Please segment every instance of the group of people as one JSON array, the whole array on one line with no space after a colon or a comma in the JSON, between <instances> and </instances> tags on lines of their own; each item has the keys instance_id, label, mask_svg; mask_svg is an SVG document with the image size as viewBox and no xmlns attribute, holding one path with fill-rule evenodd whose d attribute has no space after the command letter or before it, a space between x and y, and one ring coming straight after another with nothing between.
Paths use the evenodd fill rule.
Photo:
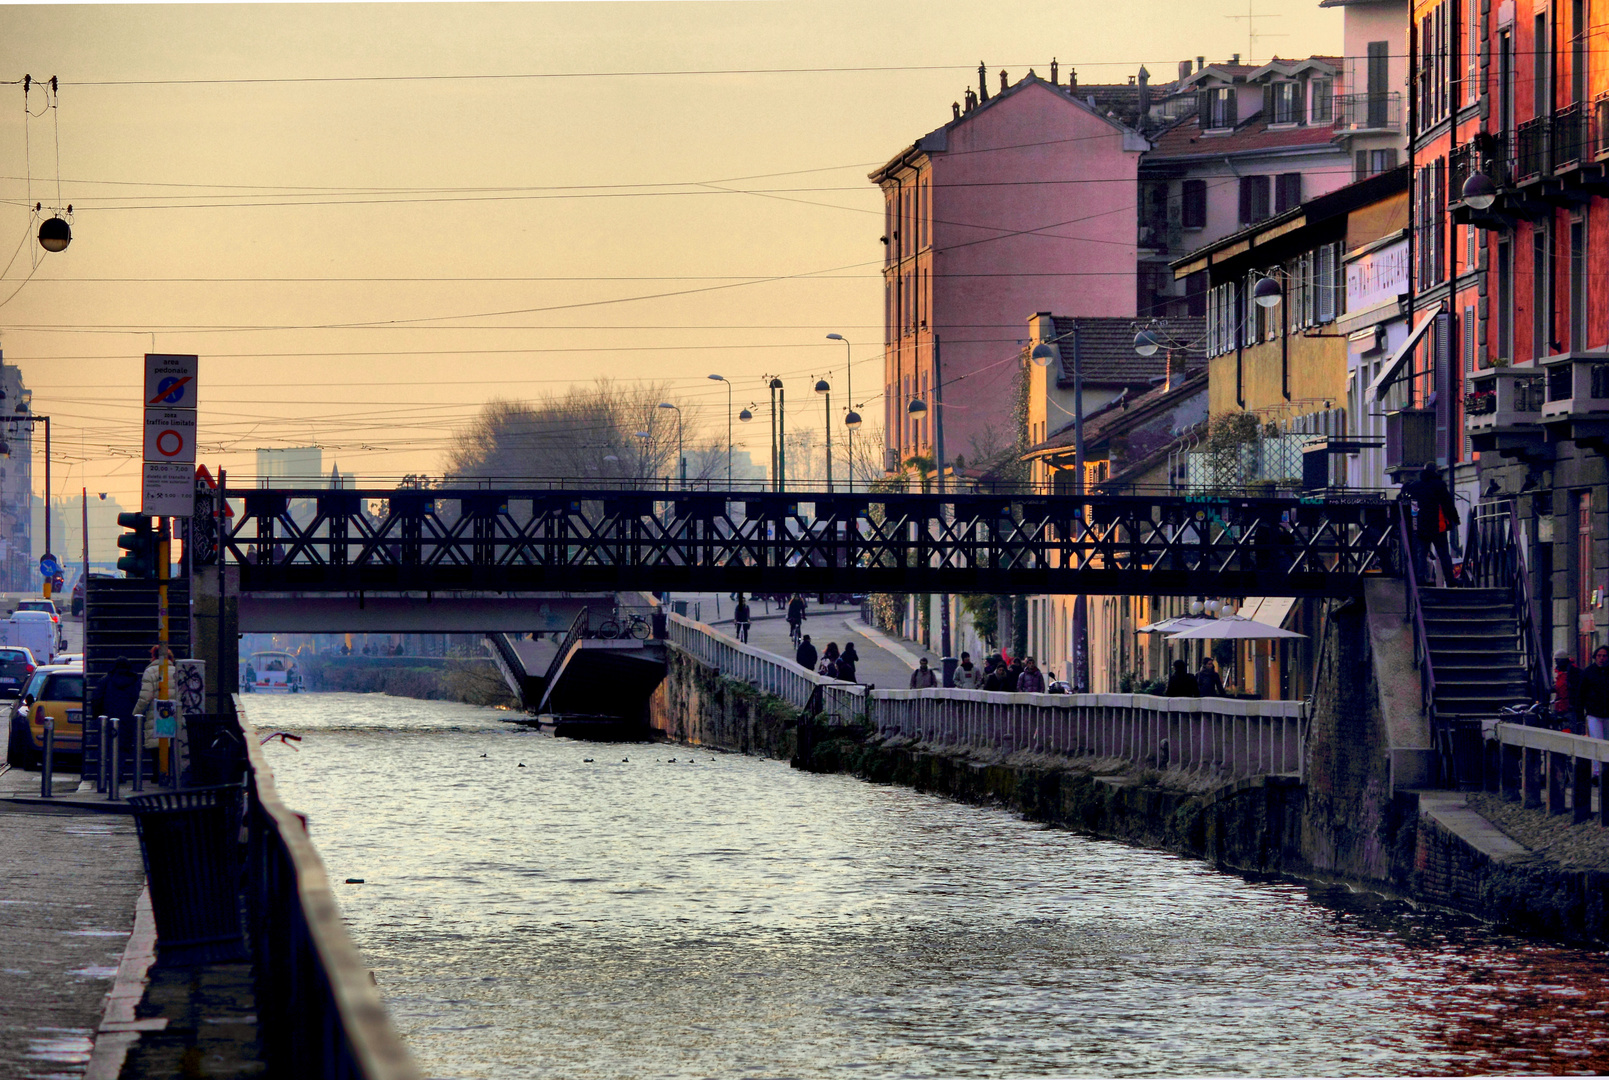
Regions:
<instances>
[{"instance_id":1,"label":"group of people","mask_svg":"<svg viewBox=\"0 0 1609 1080\"><path fill-rule=\"evenodd\" d=\"M1173 669L1164 691L1164 697L1221 697L1227 695L1214 658L1209 655L1204 657L1198 670L1192 674L1186 661L1180 658L1173 662Z\"/></svg>"},{"instance_id":2,"label":"group of people","mask_svg":"<svg viewBox=\"0 0 1609 1080\"><path fill-rule=\"evenodd\" d=\"M848 682L855 682L859 657L853 642L846 643L842 649L834 642L829 642L819 654L809 635L803 635L796 652L796 663L800 666L828 677Z\"/></svg>"},{"instance_id":3,"label":"group of people","mask_svg":"<svg viewBox=\"0 0 1609 1080\"><path fill-rule=\"evenodd\" d=\"M956 688L1008 692L1039 693L1056 692L1054 676L1048 677L1038 666L1031 655L1015 661L1003 654L992 654L986 657L981 668L974 663L970 653L962 652L954 677Z\"/></svg>"},{"instance_id":4,"label":"group of people","mask_svg":"<svg viewBox=\"0 0 1609 1080\"><path fill-rule=\"evenodd\" d=\"M1609 646L1600 646L1593 654L1592 663L1584 670L1575 663L1568 653L1557 653L1554 666L1554 698L1552 704L1552 726L1559 731L1602 739L1609 724Z\"/></svg>"}]
</instances>

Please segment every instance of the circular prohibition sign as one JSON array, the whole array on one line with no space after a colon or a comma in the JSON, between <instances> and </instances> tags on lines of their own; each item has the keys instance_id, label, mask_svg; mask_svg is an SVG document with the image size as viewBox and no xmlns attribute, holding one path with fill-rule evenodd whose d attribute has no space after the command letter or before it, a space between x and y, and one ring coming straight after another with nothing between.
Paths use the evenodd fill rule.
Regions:
<instances>
[{"instance_id":1,"label":"circular prohibition sign","mask_svg":"<svg viewBox=\"0 0 1609 1080\"><path fill-rule=\"evenodd\" d=\"M163 430L156 438L155 443L157 451L165 457L171 458L181 454L186 446L183 434L173 429Z\"/></svg>"}]
</instances>

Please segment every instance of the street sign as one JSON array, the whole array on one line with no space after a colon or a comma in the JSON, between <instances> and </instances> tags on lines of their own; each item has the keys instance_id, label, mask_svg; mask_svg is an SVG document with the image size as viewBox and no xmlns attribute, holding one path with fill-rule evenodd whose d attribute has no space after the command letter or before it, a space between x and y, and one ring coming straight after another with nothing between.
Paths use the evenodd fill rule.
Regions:
<instances>
[{"instance_id":1,"label":"street sign","mask_svg":"<svg viewBox=\"0 0 1609 1080\"><path fill-rule=\"evenodd\" d=\"M196 457L195 438L197 426L196 412L192 410L178 410L147 408L145 414L144 460L148 462L178 462L193 466ZM185 469L186 477L193 483L193 470Z\"/></svg>"},{"instance_id":2,"label":"street sign","mask_svg":"<svg viewBox=\"0 0 1609 1080\"><path fill-rule=\"evenodd\" d=\"M51 579L62 573L62 566L53 554L47 552L41 556L39 564L40 574L47 579Z\"/></svg>"},{"instance_id":3,"label":"street sign","mask_svg":"<svg viewBox=\"0 0 1609 1080\"><path fill-rule=\"evenodd\" d=\"M149 408L196 410L196 401L198 356L192 355L146 354L145 391L144 403Z\"/></svg>"},{"instance_id":4,"label":"street sign","mask_svg":"<svg viewBox=\"0 0 1609 1080\"><path fill-rule=\"evenodd\" d=\"M148 461L143 464L143 475L141 513L148 516L189 517L194 513L195 485L193 472L189 463Z\"/></svg>"}]
</instances>

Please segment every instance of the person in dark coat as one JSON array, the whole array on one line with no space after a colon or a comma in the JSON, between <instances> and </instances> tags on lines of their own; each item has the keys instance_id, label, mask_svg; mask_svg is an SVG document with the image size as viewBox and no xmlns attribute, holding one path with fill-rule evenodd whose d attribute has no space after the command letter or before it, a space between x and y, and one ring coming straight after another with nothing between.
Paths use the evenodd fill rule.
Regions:
<instances>
[{"instance_id":1,"label":"person in dark coat","mask_svg":"<svg viewBox=\"0 0 1609 1080\"><path fill-rule=\"evenodd\" d=\"M983 680L982 689L986 691L1001 692L1004 688L1004 665L1000 664L994 657L990 657L987 662L987 670Z\"/></svg>"},{"instance_id":2,"label":"person in dark coat","mask_svg":"<svg viewBox=\"0 0 1609 1080\"><path fill-rule=\"evenodd\" d=\"M1457 584L1449 544L1449 533L1460 521L1453 496L1441 476L1439 466L1428 464L1423 468L1419 479L1403 487L1403 495L1412 499L1417 511L1415 533L1417 539L1416 556L1421 585L1428 585L1429 551L1435 551L1443 573L1443 584L1450 587Z\"/></svg>"},{"instance_id":3,"label":"person in dark coat","mask_svg":"<svg viewBox=\"0 0 1609 1080\"><path fill-rule=\"evenodd\" d=\"M1199 687L1196 678L1189 671L1185 660L1179 659L1173 662L1173 670L1164 692L1164 696L1173 697L1200 697Z\"/></svg>"},{"instance_id":4,"label":"person in dark coat","mask_svg":"<svg viewBox=\"0 0 1609 1080\"><path fill-rule=\"evenodd\" d=\"M1580 685L1578 712L1584 716L1588 735L1593 738L1603 739L1609 723L1609 645L1597 647L1593 655L1593 663L1583 672ZM1601 763L1593 762L1594 777L1601 775Z\"/></svg>"},{"instance_id":5,"label":"person in dark coat","mask_svg":"<svg viewBox=\"0 0 1609 1080\"><path fill-rule=\"evenodd\" d=\"M856 682L856 670L858 663L858 653L853 642L847 642L837 661L837 677L841 680L849 682Z\"/></svg>"},{"instance_id":6,"label":"person in dark coat","mask_svg":"<svg viewBox=\"0 0 1609 1080\"><path fill-rule=\"evenodd\" d=\"M1215 660L1210 656L1205 656L1196 675L1198 697L1215 697L1224 696L1224 687L1217 669Z\"/></svg>"},{"instance_id":7,"label":"person in dark coat","mask_svg":"<svg viewBox=\"0 0 1609 1080\"><path fill-rule=\"evenodd\" d=\"M1021 662L1013 662L1002 669L1002 690L1009 693L1017 692L1019 678L1023 669Z\"/></svg>"},{"instance_id":8,"label":"person in dark coat","mask_svg":"<svg viewBox=\"0 0 1609 1080\"><path fill-rule=\"evenodd\" d=\"M141 679L127 659L119 657L112 668L97 683L91 695L91 714L95 717L103 716L125 719L135 717L135 707L141 691Z\"/></svg>"},{"instance_id":9,"label":"person in dark coat","mask_svg":"<svg viewBox=\"0 0 1609 1080\"><path fill-rule=\"evenodd\" d=\"M814 673L818 659L818 651L812 643L809 635L803 635L796 653L796 664Z\"/></svg>"},{"instance_id":10,"label":"person in dark coat","mask_svg":"<svg viewBox=\"0 0 1609 1080\"><path fill-rule=\"evenodd\" d=\"M838 678L838 668L839 650L836 642L829 642L822 654L820 663L816 672L831 678Z\"/></svg>"}]
</instances>

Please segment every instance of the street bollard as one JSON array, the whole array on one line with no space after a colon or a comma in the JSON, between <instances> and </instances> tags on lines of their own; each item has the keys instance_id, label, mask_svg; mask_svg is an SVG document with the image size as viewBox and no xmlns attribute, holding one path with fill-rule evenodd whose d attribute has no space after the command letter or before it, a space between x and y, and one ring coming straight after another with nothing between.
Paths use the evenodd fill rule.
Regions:
<instances>
[{"instance_id":1,"label":"street bollard","mask_svg":"<svg viewBox=\"0 0 1609 1080\"><path fill-rule=\"evenodd\" d=\"M54 748L54 720L48 716L43 722L43 747L41 781L41 798L53 798L52 784L53 780Z\"/></svg>"},{"instance_id":2,"label":"street bollard","mask_svg":"<svg viewBox=\"0 0 1609 1080\"><path fill-rule=\"evenodd\" d=\"M107 757L106 750L109 738L109 718L103 714L97 718L99 757L96 781L98 794L106 792L107 774Z\"/></svg>"},{"instance_id":3,"label":"street bollard","mask_svg":"<svg viewBox=\"0 0 1609 1080\"><path fill-rule=\"evenodd\" d=\"M145 719L143 715L134 718L133 755L133 772L131 788L133 792L143 792L144 736Z\"/></svg>"},{"instance_id":4,"label":"street bollard","mask_svg":"<svg viewBox=\"0 0 1609 1080\"><path fill-rule=\"evenodd\" d=\"M110 736L109 747L107 796L109 801L118 799L120 794L119 761L119 736L120 720L116 718L111 718L108 725Z\"/></svg>"}]
</instances>

